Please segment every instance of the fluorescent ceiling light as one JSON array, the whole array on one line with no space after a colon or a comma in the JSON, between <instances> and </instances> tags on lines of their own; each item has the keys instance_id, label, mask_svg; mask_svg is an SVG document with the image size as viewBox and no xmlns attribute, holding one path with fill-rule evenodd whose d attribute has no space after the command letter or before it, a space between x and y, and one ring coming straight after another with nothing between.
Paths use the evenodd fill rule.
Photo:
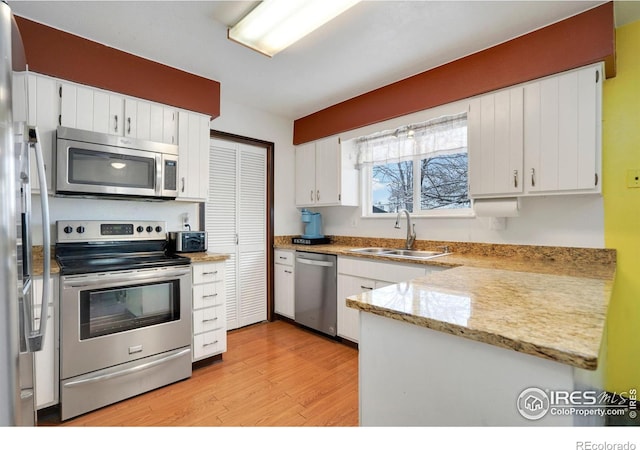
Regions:
<instances>
[{"instance_id":1,"label":"fluorescent ceiling light","mask_svg":"<svg viewBox=\"0 0 640 450\"><path fill-rule=\"evenodd\" d=\"M264 0L236 25L228 30L228 38L268 56L272 56L289 46L361 1L359 0Z\"/></svg>"}]
</instances>

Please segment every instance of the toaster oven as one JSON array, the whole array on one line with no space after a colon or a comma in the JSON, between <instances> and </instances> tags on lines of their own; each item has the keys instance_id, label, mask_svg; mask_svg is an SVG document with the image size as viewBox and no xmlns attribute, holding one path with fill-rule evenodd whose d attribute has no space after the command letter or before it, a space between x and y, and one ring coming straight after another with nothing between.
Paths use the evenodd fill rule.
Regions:
<instances>
[{"instance_id":1,"label":"toaster oven","mask_svg":"<svg viewBox=\"0 0 640 450\"><path fill-rule=\"evenodd\" d=\"M207 251L207 233L203 231L177 231L177 232L168 232L168 247L170 251L178 253L203 252Z\"/></svg>"}]
</instances>

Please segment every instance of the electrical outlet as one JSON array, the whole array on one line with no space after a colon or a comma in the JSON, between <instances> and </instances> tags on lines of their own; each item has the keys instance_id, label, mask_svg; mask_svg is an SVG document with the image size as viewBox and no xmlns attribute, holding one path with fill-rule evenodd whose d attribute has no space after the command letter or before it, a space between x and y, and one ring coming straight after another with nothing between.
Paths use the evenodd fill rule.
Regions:
<instances>
[{"instance_id":1,"label":"electrical outlet","mask_svg":"<svg viewBox=\"0 0 640 450\"><path fill-rule=\"evenodd\" d=\"M640 169L628 169L626 175L626 183L628 188L640 188Z\"/></svg>"}]
</instances>

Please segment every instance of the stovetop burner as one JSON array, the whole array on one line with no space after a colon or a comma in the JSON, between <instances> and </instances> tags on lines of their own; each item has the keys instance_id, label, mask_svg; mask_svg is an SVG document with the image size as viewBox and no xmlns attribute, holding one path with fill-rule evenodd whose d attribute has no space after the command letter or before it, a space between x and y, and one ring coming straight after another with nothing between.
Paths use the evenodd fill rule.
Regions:
<instances>
[{"instance_id":1,"label":"stovetop burner","mask_svg":"<svg viewBox=\"0 0 640 450\"><path fill-rule=\"evenodd\" d=\"M167 249L165 222L138 221L134 222L114 221L109 222L91 221L57 221L58 241L55 248L55 255L62 275L70 275L131 270L184 265L189 265L192 261L187 257L169 253Z\"/></svg>"},{"instance_id":2,"label":"stovetop burner","mask_svg":"<svg viewBox=\"0 0 640 450\"><path fill-rule=\"evenodd\" d=\"M70 275L88 273L106 272L163 267L183 265L189 265L191 261L188 257L177 255L167 255L163 253L141 256L133 255L111 256L94 256L88 255L83 258L60 257L56 256L60 269L62 275Z\"/></svg>"}]
</instances>

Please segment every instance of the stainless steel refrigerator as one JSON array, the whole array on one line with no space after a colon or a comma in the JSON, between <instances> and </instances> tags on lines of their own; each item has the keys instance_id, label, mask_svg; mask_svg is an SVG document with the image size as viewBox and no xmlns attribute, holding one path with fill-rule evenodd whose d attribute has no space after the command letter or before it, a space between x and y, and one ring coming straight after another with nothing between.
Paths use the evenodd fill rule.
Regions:
<instances>
[{"instance_id":1,"label":"stainless steel refrigerator","mask_svg":"<svg viewBox=\"0 0 640 450\"><path fill-rule=\"evenodd\" d=\"M13 48L21 47L9 5L0 1L0 329L0 426L26 425L36 425L36 407L34 373L34 352L41 350L47 323L47 312L49 296L50 251L48 206L44 166L36 128L13 122L12 81L16 58L12 58ZM31 201L30 158L32 153L35 158L41 192L40 201L42 209L44 266L43 281L43 295L40 308L40 325L35 329L32 252L30 223L31 211Z\"/></svg>"}]
</instances>

